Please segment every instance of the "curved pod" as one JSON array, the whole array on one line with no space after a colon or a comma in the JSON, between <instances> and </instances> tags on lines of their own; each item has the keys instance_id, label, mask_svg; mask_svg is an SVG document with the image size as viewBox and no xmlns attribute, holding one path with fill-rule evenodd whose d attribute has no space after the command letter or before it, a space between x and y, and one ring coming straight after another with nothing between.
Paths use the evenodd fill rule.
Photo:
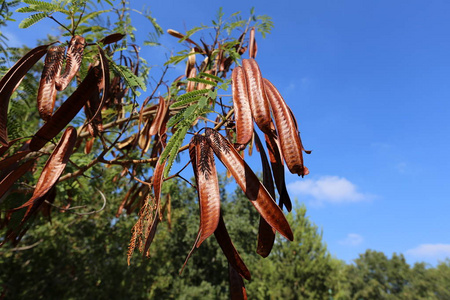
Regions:
<instances>
[{"instance_id":1,"label":"curved pod","mask_svg":"<svg viewBox=\"0 0 450 300\"><path fill-rule=\"evenodd\" d=\"M280 94L273 84L269 80L264 79L265 90L272 109L280 142L282 153L289 171L294 174L298 174L300 177L308 174L307 168L303 164L303 156L302 152L303 148L296 125L289 108Z\"/></svg>"},{"instance_id":2,"label":"curved pod","mask_svg":"<svg viewBox=\"0 0 450 300\"><path fill-rule=\"evenodd\" d=\"M253 132L253 125L252 114L249 101L246 81L242 67L236 67L232 73L232 96L235 113L236 127L236 143L241 145L245 145L251 140Z\"/></svg>"}]
</instances>

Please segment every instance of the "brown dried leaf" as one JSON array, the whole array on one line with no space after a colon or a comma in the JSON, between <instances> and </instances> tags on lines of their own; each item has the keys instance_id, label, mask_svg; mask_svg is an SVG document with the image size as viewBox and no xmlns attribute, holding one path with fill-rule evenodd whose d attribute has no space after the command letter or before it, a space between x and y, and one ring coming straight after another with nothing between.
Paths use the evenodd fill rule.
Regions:
<instances>
[{"instance_id":1,"label":"brown dried leaf","mask_svg":"<svg viewBox=\"0 0 450 300\"><path fill-rule=\"evenodd\" d=\"M245 147L246 144L251 140L253 132L253 127L252 112L250 108L249 98L248 96L247 85L243 70L241 67L236 67L232 73L232 87L233 103L235 112L236 128L236 143ZM241 149L240 145L238 148Z\"/></svg>"},{"instance_id":2,"label":"brown dried leaf","mask_svg":"<svg viewBox=\"0 0 450 300\"><path fill-rule=\"evenodd\" d=\"M152 184L155 197L156 215L154 218L150 228L148 231L148 237L147 235L143 253L145 257L156 233L156 230L160 220L160 207L161 191L162 187L164 170L166 162L166 160L162 161L159 159L156 165L154 170Z\"/></svg>"},{"instance_id":3,"label":"brown dried leaf","mask_svg":"<svg viewBox=\"0 0 450 300\"><path fill-rule=\"evenodd\" d=\"M284 159L288 168L291 173L301 176L307 175L307 168L304 167L303 162L303 156L302 152L303 148L296 125L296 124L288 107L284 100L276 88L266 79L264 79L265 90L271 106L275 121L282 151Z\"/></svg>"},{"instance_id":4,"label":"brown dried leaf","mask_svg":"<svg viewBox=\"0 0 450 300\"><path fill-rule=\"evenodd\" d=\"M234 148L220 133L211 128L205 128L205 135L216 155L230 172L247 197L255 207L263 218L276 230L289 240L293 241L293 233L283 213L251 169Z\"/></svg>"},{"instance_id":5,"label":"brown dried leaf","mask_svg":"<svg viewBox=\"0 0 450 300\"><path fill-rule=\"evenodd\" d=\"M35 48L30 51L26 54L18 61L16 63L2 78L0 81L0 144L6 146L8 145L7 122L7 114L9 102L11 95L17 86L24 76L29 70L41 57L47 53L47 49L50 45L44 45Z\"/></svg>"},{"instance_id":6,"label":"brown dried leaf","mask_svg":"<svg viewBox=\"0 0 450 300\"><path fill-rule=\"evenodd\" d=\"M271 134L271 129L270 124L272 119L271 118L269 103L267 99L263 82L260 70L258 65L254 59L245 59L242 61L242 65L246 80L249 100L250 106L252 113L253 118L258 126L263 132L267 134Z\"/></svg>"}]
</instances>

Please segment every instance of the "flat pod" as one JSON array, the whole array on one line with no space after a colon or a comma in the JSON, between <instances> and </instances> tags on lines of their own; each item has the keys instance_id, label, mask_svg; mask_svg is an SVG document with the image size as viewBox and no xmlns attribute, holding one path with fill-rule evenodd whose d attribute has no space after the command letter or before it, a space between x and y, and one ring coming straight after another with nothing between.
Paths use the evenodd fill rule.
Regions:
<instances>
[{"instance_id":1,"label":"flat pod","mask_svg":"<svg viewBox=\"0 0 450 300\"><path fill-rule=\"evenodd\" d=\"M198 242L196 244L197 249L204 240L214 233L219 223L220 211L220 193L216 168L215 164L213 151L204 136L196 135L191 139L189 151L196 181L199 198L200 212L200 225Z\"/></svg>"},{"instance_id":2,"label":"flat pod","mask_svg":"<svg viewBox=\"0 0 450 300\"><path fill-rule=\"evenodd\" d=\"M253 118L260 130L267 134L271 134L270 122L271 124L271 116L269 104L265 93L263 81L260 70L258 65L254 59L244 59L242 62L242 67L244 72L247 85L248 94L250 106L252 113Z\"/></svg>"},{"instance_id":3,"label":"flat pod","mask_svg":"<svg viewBox=\"0 0 450 300\"><path fill-rule=\"evenodd\" d=\"M229 235L227 230L223 219L221 215L220 216L219 223L214 233L217 240L230 265L243 277L248 280L250 280L251 276L250 272L234 246Z\"/></svg>"},{"instance_id":4,"label":"flat pod","mask_svg":"<svg viewBox=\"0 0 450 300\"><path fill-rule=\"evenodd\" d=\"M99 78L101 78L101 73L97 66L90 70L85 78L71 96L62 104L49 121L42 126L35 134L30 143L30 149L33 151L37 151L42 148L45 144L53 138L74 118L94 92L98 89L97 84Z\"/></svg>"},{"instance_id":5,"label":"flat pod","mask_svg":"<svg viewBox=\"0 0 450 300\"><path fill-rule=\"evenodd\" d=\"M0 144L8 147L7 120L7 115L9 102L11 95L15 89L22 79L32 66L34 66L40 58L46 54L48 49L49 45L45 45L34 48L30 51L14 64L2 78L0 81Z\"/></svg>"},{"instance_id":6,"label":"flat pod","mask_svg":"<svg viewBox=\"0 0 450 300\"><path fill-rule=\"evenodd\" d=\"M58 79L61 71L62 63L64 57L65 47L61 46L51 46L48 50L44 64L39 86L37 100L39 114L44 121L48 121L52 115L56 98L57 93L55 83Z\"/></svg>"},{"instance_id":7,"label":"flat pod","mask_svg":"<svg viewBox=\"0 0 450 300\"><path fill-rule=\"evenodd\" d=\"M205 135L209 143L213 149L216 155L230 172L247 197L270 226L282 234L283 236L292 241L293 239L293 233L282 211L264 187L251 169L245 162L228 140L225 139L222 135L212 128L205 128Z\"/></svg>"},{"instance_id":8,"label":"flat pod","mask_svg":"<svg viewBox=\"0 0 450 300\"><path fill-rule=\"evenodd\" d=\"M264 79L265 90L271 106L274 117L282 152L285 161L288 168L291 173L303 176L308 174L307 168L304 167L303 162L303 153L302 155L303 147L298 132L296 124L288 107L278 91L268 79Z\"/></svg>"},{"instance_id":9,"label":"flat pod","mask_svg":"<svg viewBox=\"0 0 450 300\"><path fill-rule=\"evenodd\" d=\"M232 94L233 104L235 112L236 128L236 143L240 145L244 145L248 144L252 137L253 131L253 126L252 113L250 107L249 97L248 96L247 85L243 70L241 67L236 67L232 73Z\"/></svg>"},{"instance_id":10,"label":"flat pod","mask_svg":"<svg viewBox=\"0 0 450 300\"><path fill-rule=\"evenodd\" d=\"M55 186L59 178L64 170L75 145L77 138L76 128L69 126L65 131L57 145L47 161L37 182L36 187L30 200L14 210L17 210L28 206L28 208L23 220L39 207L49 191Z\"/></svg>"},{"instance_id":11,"label":"flat pod","mask_svg":"<svg viewBox=\"0 0 450 300\"><path fill-rule=\"evenodd\" d=\"M66 64L64 73L60 77L56 82L56 90L60 91L64 90L69 84L77 72L81 65L82 58L84 50L86 43L84 38L76 35L71 38L68 48L66 56Z\"/></svg>"}]
</instances>

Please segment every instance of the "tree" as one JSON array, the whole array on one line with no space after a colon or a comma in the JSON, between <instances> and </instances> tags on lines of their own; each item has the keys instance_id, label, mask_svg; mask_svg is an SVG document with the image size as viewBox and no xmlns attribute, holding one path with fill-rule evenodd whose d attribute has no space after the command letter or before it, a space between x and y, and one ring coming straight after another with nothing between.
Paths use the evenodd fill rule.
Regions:
<instances>
[{"instance_id":1,"label":"tree","mask_svg":"<svg viewBox=\"0 0 450 300\"><path fill-rule=\"evenodd\" d=\"M329 290L335 291L336 287L336 264L322 241L322 234L314 224L306 216L306 209L303 205L296 209L294 214L289 216L290 222L294 230L294 242L290 243L282 238L278 237L273 250L268 259L259 261L256 276L262 280L256 280L251 282L248 287L249 293L254 293L256 299L327 299L329 296Z\"/></svg>"},{"instance_id":2,"label":"tree","mask_svg":"<svg viewBox=\"0 0 450 300\"><path fill-rule=\"evenodd\" d=\"M221 10L212 25L194 28L183 34L174 30L167 32L188 46L169 59L159 81L152 87L147 80L148 68L134 44L134 29L130 16L131 10L123 0L118 9L109 1L104 9L99 11L94 2L74 0L70 1L25 1L26 6L19 8L18 12L31 14L18 27L27 28L43 20L54 20L68 39L66 43L55 45L56 38L24 53L18 61L0 80L0 151L2 212L0 218L4 235L0 244L10 243L10 249L16 249L20 240L30 241L29 230L38 226L49 227L39 216L50 217L50 212L56 208L61 214L73 210L81 215L105 212L110 195L123 197L116 214L118 219L123 211L132 216L138 212L128 252L129 260L135 248L147 256L164 213L163 201L168 197L164 192L168 180L181 177L180 154L188 148L200 204L200 227L193 248L198 248L211 234L215 235L230 264L230 271L249 279L250 273L229 239L220 210L220 193L214 156L223 163L260 215L267 230L258 234L262 241L269 241L276 231L292 241L293 234L281 207L291 208L284 181L284 162L291 173L303 176L309 172L303 164L303 148L294 116L274 86L262 76L255 58L257 52L255 31L264 35L270 31L272 23L269 17L252 15L244 20L239 13L226 20ZM257 139L253 120L263 133L267 142L271 166L266 161L263 185L238 152ZM165 76L168 66L186 61L186 80L176 79L169 82ZM154 38L164 32L147 12L146 17L154 27L152 39L144 44L154 44ZM212 30L212 40L193 40L193 34L203 30ZM224 105L225 92L231 83L233 105ZM275 203L274 179L281 197L280 207ZM93 198L101 207L82 212L80 208L92 207ZM152 88L145 101L139 97L148 87ZM249 59L242 59L242 69L238 64L248 47ZM54 12L62 13L67 20L56 19ZM189 143L183 147L188 134L194 135ZM104 180L112 181L114 185L104 187ZM31 120L25 127L22 121L24 117ZM60 220L74 221L69 216ZM38 62L45 56L43 65ZM265 152L260 144L259 152Z\"/></svg>"}]
</instances>

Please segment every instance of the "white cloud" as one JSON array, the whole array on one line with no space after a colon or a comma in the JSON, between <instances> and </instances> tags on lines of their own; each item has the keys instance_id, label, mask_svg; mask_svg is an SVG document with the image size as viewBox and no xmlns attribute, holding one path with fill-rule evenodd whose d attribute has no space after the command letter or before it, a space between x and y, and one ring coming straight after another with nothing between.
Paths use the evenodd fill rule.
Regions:
<instances>
[{"instance_id":1,"label":"white cloud","mask_svg":"<svg viewBox=\"0 0 450 300\"><path fill-rule=\"evenodd\" d=\"M406 251L406 254L416 258L425 259L434 259L443 260L446 258L450 258L450 244L422 244L417 247Z\"/></svg>"},{"instance_id":2,"label":"white cloud","mask_svg":"<svg viewBox=\"0 0 450 300\"><path fill-rule=\"evenodd\" d=\"M25 43L22 43L20 39L17 35L13 33L8 30L3 30L3 32L4 36L8 39L7 43L8 47L19 47L23 45Z\"/></svg>"},{"instance_id":3,"label":"white cloud","mask_svg":"<svg viewBox=\"0 0 450 300\"><path fill-rule=\"evenodd\" d=\"M357 246L361 244L364 240L362 236L358 234L354 233L349 233L346 238L339 241L338 242L339 244L347 246Z\"/></svg>"},{"instance_id":4,"label":"white cloud","mask_svg":"<svg viewBox=\"0 0 450 300\"><path fill-rule=\"evenodd\" d=\"M316 202L321 203L325 202L338 204L339 203L351 203L369 200L374 196L361 193L357 190L357 186L345 178L336 176L323 176L316 179L299 180L292 183L288 184L287 188L291 194L299 196L304 195L312 197Z\"/></svg>"}]
</instances>

